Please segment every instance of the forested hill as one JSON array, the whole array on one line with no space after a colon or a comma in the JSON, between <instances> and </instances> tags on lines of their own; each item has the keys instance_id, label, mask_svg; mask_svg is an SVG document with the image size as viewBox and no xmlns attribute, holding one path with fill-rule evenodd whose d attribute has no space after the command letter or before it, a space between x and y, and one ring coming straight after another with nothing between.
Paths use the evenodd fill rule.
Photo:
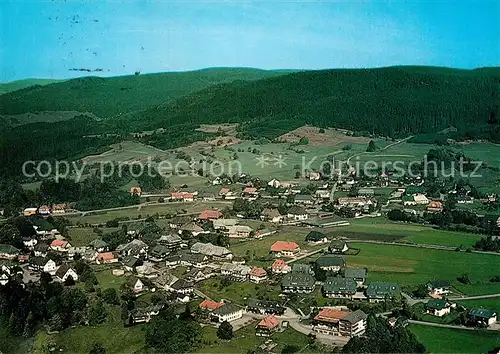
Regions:
<instances>
[{"instance_id":1,"label":"forested hill","mask_svg":"<svg viewBox=\"0 0 500 354\"><path fill-rule=\"evenodd\" d=\"M302 125L333 126L394 136L437 131L450 126L460 127L485 126L489 120L496 123L498 117L500 72L497 68L487 68L475 70L463 70L429 67L391 67L378 69L357 69L306 71L268 79L250 82L237 82L212 86L172 102L121 117L122 122L135 129L166 127L182 123L189 124L235 122L244 123L242 130L253 136L258 135L272 137Z\"/></svg>"},{"instance_id":2,"label":"forested hill","mask_svg":"<svg viewBox=\"0 0 500 354\"><path fill-rule=\"evenodd\" d=\"M0 95L0 114L13 115L31 112L48 111L70 111L89 112L99 117L104 118L144 109L153 105L161 104L215 84L226 83L236 80L258 80L287 74L292 71L279 70L271 71L249 68L211 68L194 71L158 73L105 78L95 77L78 78L43 86L38 85Z\"/></svg>"}]
</instances>

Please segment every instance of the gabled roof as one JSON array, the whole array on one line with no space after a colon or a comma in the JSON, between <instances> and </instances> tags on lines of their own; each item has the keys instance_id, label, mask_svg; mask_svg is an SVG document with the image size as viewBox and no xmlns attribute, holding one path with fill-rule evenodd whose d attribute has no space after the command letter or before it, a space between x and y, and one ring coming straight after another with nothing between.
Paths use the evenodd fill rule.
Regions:
<instances>
[{"instance_id":1,"label":"gabled roof","mask_svg":"<svg viewBox=\"0 0 500 354\"><path fill-rule=\"evenodd\" d=\"M31 257L29 261L30 264L33 264L39 266L45 266L50 260L50 258L46 257Z\"/></svg>"},{"instance_id":2,"label":"gabled roof","mask_svg":"<svg viewBox=\"0 0 500 354\"><path fill-rule=\"evenodd\" d=\"M316 280L312 274L309 266L305 264L294 264L291 272L285 275L282 281L282 287L301 287L312 288L314 285Z\"/></svg>"},{"instance_id":3,"label":"gabled roof","mask_svg":"<svg viewBox=\"0 0 500 354\"><path fill-rule=\"evenodd\" d=\"M341 250L348 244L344 241L340 240L332 240L329 245L329 248L335 249L339 249Z\"/></svg>"},{"instance_id":4,"label":"gabled roof","mask_svg":"<svg viewBox=\"0 0 500 354\"><path fill-rule=\"evenodd\" d=\"M320 267L331 267L333 266L344 267L346 263L343 257L339 255L340 256L330 254L326 254L321 256L314 262Z\"/></svg>"},{"instance_id":5,"label":"gabled roof","mask_svg":"<svg viewBox=\"0 0 500 354\"><path fill-rule=\"evenodd\" d=\"M450 282L447 280L434 280L428 282L428 286L432 287L433 288L445 288L450 287Z\"/></svg>"},{"instance_id":6,"label":"gabled roof","mask_svg":"<svg viewBox=\"0 0 500 354\"><path fill-rule=\"evenodd\" d=\"M259 322L257 326L261 328L265 328L271 330L279 326L279 320L273 315L271 316L266 317Z\"/></svg>"},{"instance_id":7,"label":"gabled roof","mask_svg":"<svg viewBox=\"0 0 500 354\"><path fill-rule=\"evenodd\" d=\"M342 272L342 273L345 278L349 278L362 279L366 278L366 269L364 268L344 268Z\"/></svg>"},{"instance_id":8,"label":"gabled roof","mask_svg":"<svg viewBox=\"0 0 500 354\"><path fill-rule=\"evenodd\" d=\"M62 264L57 270L55 274L58 278L63 278L64 276L71 268L69 264L65 263L66 264Z\"/></svg>"},{"instance_id":9,"label":"gabled roof","mask_svg":"<svg viewBox=\"0 0 500 354\"><path fill-rule=\"evenodd\" d=\"M481 308L473 308L469 313L470 316L488 319L493 317L498 314L494 311L489 309Z\"/></svg>"},{"instance_id":10,"label":"gabled roof","mask_svg":"<svg viewBox=\"0 0 500 354\"><path fill-rule=\"evenodd\" d=\"M386 295L390 296L400 291L400 287L397 284L388 282L373 282L368 285L368 286L366 290L366 295L369 297L382 297Z\"/></svg>"},{"instance_id":11,"label":"gabled roof","mask_svg":"<svg viewBox=\"0 0 500 354\"><path fill-rule=\"evenodd\" d=\"M56 239L51 242L51 247L63 247L63 248L67 247L69 241Z\"/></svg>"},{"instance_id":12,"label":"gabled roof","mask_svg":"<svg viewBox=\"0 0 500 354\"><path fill-rule=\"evenodd\" d=\"M112 260L117 258L115 253L113 252L106 252L102 253L98 253L97 255L97 259L100 260L104 260L102 261L108 260Z\"/></svg>"},{"instance_id":13,"label":"gabled roof","mask_svg":"<svg viewBox=\"0 0 500 354\"><path fill-rule=\"evenodd\" d=\"M231 314L241 310L241 308L236 306L231 303L225 303L224 305L214 310L213 311L214 314L222 316L225 315Z\"/></svg>"},{"instance_id":14,"label":"gabled roof","mask_svg":"<svg viewBox=\"0 0 500 354\"><path fill-rule=\"evenodd\" d=\"M352 294L356 293L357 285L353 278L348 278L334 277L330 277L325 280L323 287L324 291L328 293L332 292L335 293L339 293Z\"/></svg>"},{"instance_id":15,"label":"gabled roof","mask_svg":"<svg viewBox=\"0 0 500 354\"><path fill-rule=\"evenodd\" d=\"M204 243L198 242L194 244L193 244L191 248L191 252L204 254L210 256L223 256L231 254L231 253L227 248L219 246L216 246L210 243Z\"/></svg>"},{"instance_id":16,"label":"gabled roof","mask_svg":"<svg viewBox=\"0 0 500 354\"><path fill-rule=\"evenodd\" d=\"M95 239L89 244L94 248L104 248L108 246L108 244L104 241L101 239Z\"/></svg>"},{"instance_id":17,"label":"gabled roof","mask_svg":"<svg viewBox=\"0 0 500 354\"><path fill-rule=\"evenodd\" d=\"M278 209L276 208L266 208L262 211L262 215L268 218L271 218L280 217L281 215Z\"/></svg>"},{"instance_id":18,"label":"gabled roof","mask_svg":"<svg viewBox=\"0 0 500 354\"><path fill-rule=\"evenodd\" d=\"M314 231L314 230L310 232L307 235L305 240L308 241L319 241L324 239L328 237L323 233L318 231Z\"/></svg>"},{"instance_id":19,"label":"gabled roof","mask_svg":"<svg viewBox=\"0 0 500 354\"><path fill-rule=\"evenodd\" d=\"M198 218L202 220L217 219L221 217L222 217L222 212L217 210L203 210L205 211L201 212Z\"/></svg>"},{"instance_id":20,"label":"gabled roof","mask_svg":"<svg viewBox=\"0 0 500 354\"><path fill-rule=\"evenodd\" d=\"M440 299L431 299L426 303L425 307L430 309L441 310L447 307L449 307L449 303L447 301Z\"/></svg>"},{"instance_id":21,"label":"gabled roof","mask_svg":"<svg viewBox=\"0 0 500 354\"><path fill-rule=\"evenodd\" d=\"M294 198L294 201L312 201L313 199L312 195L297 194Z\"/></svg>"},{"instance_id":22,"label":"gabled roof","mask_svg":"<svg viewBox=\"0 0 500 354\"><path fill-rule=\"evenodd\" d=\"M206 310L214 310L224 305L222 302L218 302L206 299L207 300L204 300L198 305L201 309Z\"/></svg>"},{"instance_id":23,"label":"gabled roof","mask_svg":"<svg viewBox=\"0 0 500 354\"><path fill-rule=\"evenodd\" d=\"M351 322L349 323L354 324L362 320L364 320L368 318L367 314L363 312L364 311L358 309L357 311L351 312L345 317L341 320Z\"/></svg>"},{"instance_id":24,"label":"gabled roof","mask_svg":"<svg viewBox=\"0 0 500 354\"><path fill-rule=\"evenodd\" d=\"M349 312L347 311L328 308L323 308L314 318L314 320L317 321L333 323L337 323L342 319L348 316Z\"/></svg>"},{"instance_id":25,"label":"gabled roof","mask_svg":"<svg viewBox=\"0 0 500 354\"><path fill-rule=\"evenodd\" d=\"M138 258L131 256L127 256L122 260L122 264L128 267L134 267L137 263L138 262Z\"/></svg>"},{"instance_id":26,"label":"gabled roof","mask_svg":"<svg viewBox=\"0 0 500 354\"><path fill-rule=\"evenodd\" d=\"M299 206L293 206L288 210L288 214L295 215L306 215L307 213L304 208L303 208Z\"/></svg>"},{"instance_id":27,"label":"gabled roof","mask_svg":"<svg viewBox=\"0 0 500 354\"><path fill-rule=\"evenodd\" d=\"M280 259L276 259L271 266L272 269L282 269L286 267L287 266L289 266L284 260Z\"/></svg>"},{"instance_id":28,"label":"gabled roof","mask_svg":"<svg viewBox=\"0 0 500 354\"><path fill-rule=\"evenodd\" d=\"M250 270L249 274L250 276L263 277L267 275L267 272L262 268L258 267L254 267Z\"/></svg>"},{"instance_id":29,"label":"gabled roof","mask_svg":"<svg viewBox=\"0 0 500 354\"><path fill-rule=\"evenodd\" d=\"M173 234L170 234L166 235L162 235L158 240L158 242L163 243L169 244L182 242L182 240L180 236Z\"/></svg>"},{"instance_id":30,"label":"gabled roof","mask_svg":"<svg viewBox=\"0 0 500 354\"><path fill-rule=\"evenodd\" d=\"M298 244L294 242L284 241L277 241L271 246L271 250L272 252L291 251L295 251L299 249L299 248Z\"/></svg>"},{"instance_id":31,"label":"gabled roof","mask_svg":"<svg viewBox=\"0 0 500 354\"><path fill-rule=\"evenodd\" d=\"M175 290L179 290L192 288L193 286L193 284L183 279L178 279L177 281L173 283L170 287Z\"/></svg>"}]
</instances>

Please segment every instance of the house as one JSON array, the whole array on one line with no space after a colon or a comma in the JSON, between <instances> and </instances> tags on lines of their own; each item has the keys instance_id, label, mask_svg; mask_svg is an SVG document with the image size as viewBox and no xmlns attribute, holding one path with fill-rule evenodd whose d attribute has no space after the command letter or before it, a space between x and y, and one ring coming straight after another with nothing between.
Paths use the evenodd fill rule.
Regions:
<instances>
[{"instance_id":1,"label":"house","mask_svg":"<svg viewBox=\"0 0 500 354\"><path fill-rule=\"evenodd\" d=\"M218 302L207 299L204 299L198 306L199 308L205 311L209 311L210 312L223 306L225 304L222 302Z\"/></svg>"},{"instance_id":2,"label":"house","mask_svg":"<svg viewBox=\"0 0 500 354\"><path fill-rule=\"evenodd\" d=\"M29 269L34 270L32 271L45 272L54 275L56 271L57 267L56 263L52 260L46 257L31 257L29 261L29 266L28 264Z\"/></svg>"},{"instance_id":3,"label":"house","mask_svg":"<svg viewBox=\"0 0 500 354\"><path fill-rule=\"evenodd\" d=\"M147 290L147 288L141 279L134 277L130 277L126 282L126 284L132 291L135 295L142 293L142 292Z\"/></svg>"},{"instance_id":4,"label":"house","mask_svg":"<svg viewBox=\"0 0 500 354\"><path fill-rule=\"evenodd\" d=\"M451 304L448 302L444 300L438 299L430 299L425 305L425 313L433 315L438 317L442 317L447 314L451 313Z\"/></svg>"},{"instance_id":5,"label":"house","mask_svg":"<svg viewBox=\"0 0 500 354\"><path fill-rule=\"evenodd\" d=\"M186 275L186 280L196 283L200 281L202 281L208 278L213 275L210 270L206 270L197 268L192 268Z\"/></svg>"},{"instance_id":6,"label":"house","mask_svg":"<svg viewBox=\"0 0 500 354\"><path fill-rule=\"evenodd\" d=\"M179 233L187 232L194 236L198 236L199 234L206 233L204 229L198 225L192 222L190 222L186 224L181 226L179 229Z\"/></svg>"},{"instance_id":7,"label":"house","mask_svg":"<svg viewBox=\"0 0 500 354\"><path fill-rule=\"evenodd\" d=\"M346 264L345 259L341 256L339 256L331 254L325 254L321 256L320 256L315 262L317 266L323 270L336 273L340 271Z\"/></svg>"},{"instance_id":8,"label":"house","mask_svg":"<svg viewBox=\"0 0 500 354\"><path fill-rule=\"evenodd\" d=\"M19 255L18 258L18 262L21 263L25 263L30 260L30 255Z\"/></svg>"},{"instance_id":9,"label":"house","mask_svg":"<svg viewBox=\"0 0 500 354\"><path fill-rule=\"evenodd\" d=\"M73 260L75 256L80 255L78 256L83 256L83 254L89 250L89 248L85 246L78 247L74 247L72 246L68 248L68 252L67 252L69 261L70 260ZM95 253L95 251L92 252Z\"/></svg>"},{"instance_id":10,"label":"house","mask_svg":"<svg viewBox=\"0 0 500 354\"><path fill-rule=\"evenodd\" d=\"M182 192L171 192L171 200L173 201L192 202L194 201L194 193Z\"/></svg>"},{"instance_id":11,"label":"house","mask_svg":"<svg viewBox=\"0 0 500 354\"><path fill-rule=\"evenodd\" d=\"M356 281L352 278L332 277L328 277L325 281L323 285L323 295L328 298L342 298L351 299L356 294L357 286Z\"/></svg>"},{"instance_id":12,"label":"house","mask_svg":"<svg viewBox=\"0 0 500 354\"><path fill-rule=\"evenodd\" d=\"M211 315L212 320L221 323L226 321L230 322L239 319L243 317L243 309L231 303L224 303L224 305L213 310L210 315Z\"/></svg>"},{"instance_id":13,"label":"house","mask_svg":"<svg viewBox=\"0 0 500 354\"><path fill-rule=\"evenodd\" d=\"M328 215L324 215L303 221L302 222L303 225L307 226L311 226L317 228L326 228L342 226L348 226L351 224L346 220L341 218L335 215L327 214Z\"/></svg>"},{"instance_id":14,"label":"house","mask_svg":"<svg viewBox=\"0 0 500 354\"><path fill-rule=\"evenodd\" d=\"M288 210L287 214L287 218L295 221L299 221L306 220L308 217L308 215L304 208L303 208L299 206L293 206Z\"/></svg>"},{"instance_id":15,"label":"house","mask_svg":"<svg viewBox=\"0 0 500 354\"><path fill-rule=\"evenodd\" d=\"M215 210L203 210L198 217L199 220L209 220L218 219L222 217L223 215L221 211Z\"/></svg>"},{"instance_id":16,"label":"house","mask_svg":"<svg viewBox=\"0 0 500 354\"><path fill-rule=\"evenodd\" d=\"M117 252L101 252L103 253L98 253L95 259L97 264L108 264L117 263L118 261L118 257L116 253Z\"/></svg>"},{"instance_id":17,"label":"house","mask_svg":"<svg viewBox=\"0 0 500 354\"><path fill-rule=\"evenodd\" d=\"M262 213L260 218L264 221L268 221L274 223L278 223L282 221L283 220L283 216L282 216L277 208L265 208Z\"/></svg>"},{"instance_id":18,"label":"house","mask_svg":"<svg viewBox=\"0 0 500 354\"><path fill-rule=\"evenodd\" d=\"M287 264L284 260L280 259L276 259L271 266L271 269L274 274L286 274L290 272L291 270L291 266Z\"/></svg>"},{"instance_id":19,"label":"house","mask_svg":"<svg viewBox=\"0 0 500 354\"><path fill-rule=\"evenodd\" d=\"M265 237L265 236L269 236L274 234L278 231L274 229L270 229L266 228L267 229L262 229L255 232L254 237L259 239Z\"/></svg>"},{"instance_id":20,"label":"house","mask_svg":"<svg viewBox=\"0 0 500 354\"><path fill-rule=\"evenodd\" d=\"M179 279L173 283L170 287L170 291L171 291L179 295L180 294L181 295L188 296L194 292L194 288L192 283L183 279Z\"/></svg>"},{"instance_id":21,"label":"house","mask_svg":"<svg viewBox=\"0 0 500 354\"><path fill-rule=\"evenodd\" d=\"M164 260L166 256L170 253L170 251L166 246L161 244L157 244L156 246L152 248L149 252L149 257L151 260L159 262Z\"/></svg>"},{"instance_id":22,"label":"house","mask_svg":"<svg viewBox=\"0 0 500 354\"><path fill-rule=\"evenodd\" d=\"M370 188L360 188L358 191L358 196L373 197L375 193L374 189Z\"/></svg>"},{"instance_id":23,"label":"house","mask_svg":"<svg viewBox=\"0 0 500 354\"><path fill-rule=\"evenodd\" d=\"M231 252L227 248L219 246L212 245L211 243L205 243L197 242L191 246L191 253L198 253L214 259L223 260L231 260L233 256Z\"/></svg>"},{"instance_id":24,"label":"house","mask_svg":"<svg viewBox=\"0 0 500 354\"><path fill-rule=\"evenodd\" d=\"M172 274L166 273L165 272L160 275L152 280L153 284L159 289L165 290L169 290L171 285L179 279Z\"/></svg>"},{"instance_id":25,"label":"house","mask_svg":"<svg viewBox=\"0 0 500 354\"><path fill-rule=\"evenodd\" d=\"M308 176L309 180L314 181L320 180L321 176L322 175L318 172L309 172Z\"/></svg>"},{"instance_id":26,"label":"house","mask_svg":"<svg viewBox=\"0 0 500 354\"><path fill-rule=\"evenodd\" d=\"M281 285L282 291L285 293L309 293L313 291L315 287L315 282L314 273L309 265L305 264L300 264L294 263L291 272L285 275L282 280Z\"/></svg>"},{"instance_id":27,"label":"house","mask_svg":"<svg viewBox=\"0 0 500 354\"><path fill-rule=\"evenodd\" d=\"M356 208L362 208L372 203L370 199L368 199L365 197L341 197L337 200L339 207Z\"/></svg>"},{"instance_id":28,"label":"house","mask_svg":"<svg viewBox=\"0 0 500 354\"><path fill-rule=\"evenodd\" d=\"M215 230L226 229L231 226L234 226L238 224L238 220L234 219L214 219L216 220L212 220L212 224Z\"/></svg>"},{"instance_id":29,"label":"house","mask_svg":"<svg viewBox=\"0 0 500 354\"><path fill-rule=\"evenodd\" d=\"M25 208L23 211L23 215L26 216L32 216L37 214L37 210L39 209L32 207L30 208Z\"/></svg>"},{"instance_id":30,"label":"house","mask_svg":"<svg viewBox=\"0 0 500 354\"><path fill-rule=\"evenodd\" d=\"M345 278L352 278L357 283L357 287L362 287L366 279L366 268L343 268L341 271L341 275Z\"/></svg>"},{"instance_id":31,"label":"house","mask_svg":"<svg viewBox=\"0 0 500 354\"><path fill-rule=\"evenodd\" d=\"M324 334L336 336L341 336L350 338L363 335L366 330L367 315L363 311L359 310L352 312L346 309L330 308L324 308L313 318L313 331Z\"/></svg>"},{"instance_id":32,"label":"house","mask_svg":"<svg viewBox=\"0 0 500 354\"><path fill-rule=\"evenodd\" d=\"M59 204L53 204L52 207L52 214L62 214L66 213L66 209L67 210L71 207L67 204L63 203Z\"/></svg>"},{"instance_id":33,"label":"house","mask_svg":"<svg viewBox=\"0 0 500 354\"><path fill-rule=\"evenodd\" d=\"M176 216L170 219L169 222L169 227L173 229L177 229L183 225L184 225L192 221L192 218L188 216L183 215L181 216Z\"/></svg>"},{"instance_id":34,"label":"house","mask_svg":"<svg viewBox=\"0 0 500 354\"><path fill-rule=\"evenodd\" d=\"M108 243L107 243L101 239L94 239L90 244L90 245L95 251L100 253L109 251L109 247Z\"/></svg>"},{"instance_id":35,"label":"house","mask_svg":"<svg viewBox=\"0 0 500 354\"><path fill-rule=\"evenodd\" d=\"M142 192L142 191L141 187L138 186L134 186L130 188L130 191L129 191L131 195L141 196Z\"/></svg>"},{"instance_id":36,"label":"house","mask_svg":"<svg viewBox=\"0 0 500 354\"><path fill-rule=\"evenodd\" d=\"M450 291L450 282L446 280L432 280L434 281L430 281L426 284L429 291L432 295L441 295L448 294Z\"/></svg>"},{"instance_id":37,"label":"house","mask_svg":"<svg viewBox=\"0 0 500 354\"><path fill-rule=\"evenodd\" d=\"M216 197L215 194L206 192L201 195L201 196L204 202L205 201L216 201Z\"/></svg>"},{"instance_id":38,"label":"house","mask_svg":"<svg viewBox=\"0 0 500 354\"><path fill-rule=\"evenodd\" d=\"M183 253L179 254L180 258L179 259L180 263L178 263L182 266L185 266L197 268L204 268L208 261L209 257L203 254L197 253Z\"/></svg>"},{"instance_id":39,"label":"house","mask_svg":"<svg viewBox=\"0 0 500 354\"><path fill-rule=\"evenodd\" d=\"M257 188L251 187L247 187L243 189L242 194L244 196L254 196L254 197L258 195L258 193Z\"/></svg>"},{"instance_id":40,"label":"house","mask_svg":"<svg viewBox=\"0 0 500 354\"><path fill-rule=\"evenodd\" d=\"M497 322L497 313L494 311L489 309L481 308L474 308L469 312L468 317L469 322L474 325L481 326L489 326Z\"/></svg>"},{"instance_id":41,"label":"house","mask_svg":"<svg viewBox=\"0 0 500 354\"><path fill-rule=\"evenodd\" d=\"M306 195L296 194L294 198L294 204L303 205L309 205L309 206L314 204L314 198L310 195Z\"/></svg>"},{"instance_id":42,"label":"house","mask_svg":"<svg viewBox=\"0 0 500 354\"><path fill-rule=\"evenodd\" d=\"M460 204L473 204L474 200L474 198L470 196L464 195L466 196L458 196L457 199L457 203Z\"/></svg>"},{"instance_id":43,"label":"house","mask_svg":"<svg viewBox=\"0 0 500 354\"><path fill-rule=\"evenodd\" d=\"M283 315L286 309L285 307L278 302L274 301L259 300L250 298L246 308L247 312L250 312L263 315Z\"/></svg>"},{"instance_id":44,"label":"house","mask_svg":"<svg viewBox=\"0 0 500 354\"><path fill-rule=\"evenodd\" d=\"M218 194L220 195L218 196L224 197L231 191L227 188L221 188Z\"/></svg>"},{"instance_id":45,"label":"house","mask_svg":"<svg viewBox=\"0 0 500 354\"><path fill-rule=\"evenodd\" d=\"M158 244L163 245L166 247L169 252L171 252L177 250L182 247L182 240L180 236L174 234L170 234L168 235L163 235L157 240Z\"/></svg>"},{"instance_id":46,"label":"house","mask_svg":"<svg viewBox=\"0 0 500 354\"><path fill-rule=\"evenodd\" d=\"M38 257L44 257L46 256L49 249L49 245L48 244L43 242L38 242L34 247L34 255Z\"/></svg>"},{"instance_id":47,"label":"house","mask_svg":"<svg viewBox=\"0 0 500 354\"><path fill-rule=\"evenodd\" d=\"M322 189L317 189L315 193L315 197L319 199L329 199L330 197L330 190Z\"/></svg>"},{"instance_id":48,"label":"house","mask_svg":"<svg viewBox=\"0 0 500 354\"><path fill-rule=\"evenodd\" d=\"M51 242L50 247L52 250L60 252L68 252L70 247L72 247L70 243L68 242L69 241L56 239Z\"/></svg>"},{"instance_id":49,"label":"house","mask_svg":"<svg viewBox=\"0 0 500 354\"><path fill-rule=\"evenodd\" d=\"M154 267L154 263L150 262L145 262L141 265L136 267L137 276L142 278L146 278L151 279L158 277L159 271Z\"/></svg>"},{"instance_id":50,"label":"house","mask_svg":"<svg viewBox=\"0 0 500 354\"><path fill-rule=\"evenodd\" d=\"M332 240L328 248L328 252L335 254L340 254L345 252L349 249L348 245L345 241L339 240Z\"/></svg>"},{"instance_id":51,"label":"house","mask_svg":"<svg viewBox=\"0 0 500 354\"><path fill-rule=\"evenodd\" d=\"M231 238L248 238L253 231L254 230L250 227L245 225L235 225L233 226L229 226L225 229L227 229L228 237Z\"/></svg>"},{"instance_id":52,"label":"house","mask_svg":"<svg viewBox=\"0 0 500 354\"><path fill-rule=\"evenodd\" d=\"M248 266L240 264L228 263L223 263L220 268L221 274L225 276L229 276L234 279L240 281L245 280L248 276L252 268Z\"/></svg>"},{"instance_id":53,"label":"house","mask_svg":"<svg viewBox=\"0 0 500 354\"><path fill-rule=\"evenodd\" d=\"M378 302L383 301L387 298L392 300L395 296L400 294L400 288L397 284L388 282L373 282L368 285L366 291L366 295L370 302Z\"/></svg>"},{"instance_id":54,"label":"house","mask_svg":"<svg viewBox=\"0 0 500 354\"><path fill-rule=\"evenodd\" d=\"M11 260L13 260L17 258L20 253L20 250L10 245L6 244L0 244L0 259Z\"/></svg>"},{"instance_id":55,"label":"house","mask_svg":"<svg viewBox=\"0 0 500 354\"><path fill-rule=\"evenodd\" d=\"M132 272L139 263L139 259L137 257L131 256L127 256L123 258L121 262L124 267L126 271Z\"/></svg>"},{"instance_id":56,"label":"house","mask_svg":"<svg viewBox=\"0 0 500 354\"><path fill-rule=\"evenodd\" d=\"M259 322L256 327L256 336L261 336L266 337L270 336L279 329L280 321L273 315L266 317Z\"/></svg>"},{"instance_id":57,"label":"house","mask_svg":"<svg viewBox=\"0 0 500 354\"><path fill-rule=\"evenodd\" d=\"M414 201L416 204L417 205L428 205L429 203L429 199L423 194L417 194L413 196L414 200Z\"/></svg>"},{"instance_id":58,"label":"house","mask_svg":"<svg viewBox=\"0 0 500 354\"><path fill-rule=\"evenodd\" d=\"M136 239L135 239L130 242L126 244L122 244L117 247L116 250L122 257L131 256L138 257L142 257L146 255L149 247L146 243L140 240Z\"/></svg>"},{"instance_id":59,"label":"house","mask_svg":"<svg viewBox=\"0 0 500 354\"><path fill-rule=\"evenodd\" d=\"M293 242L283 241L276 241L271 247L270 251L274 256L275 257L293 257L299 254L300 252L300 248L297 243Z\"/></svg>"},{"instance_id":60,"label":"house","mask_svg":"<svg viewBox=\"0 0 500 354\"><path fill-rule=\"evenodd\" d=\"M134 309L130 311L130 317L132 321L131 322L135 324L136 323L146 323L150 322L151 318L158 315L160 311L163 307L163 305L156 305L152 306L135 308Z\"/></svg>"},{"instance_id":61,"label":"house","mask_svg":"<svg viewBox=\"0 0 500 354\"><path fill-rule=\"evenodd\" d=\"M56 271L55 273L56 279L60 281L61 282L65 282L70 276L74 281L78 281L78 276L76 272L71 268L69 264L62 264Z\"/></svg>"},{"instance_id":62,"label":"house","mask_svg":"<svg viewBox=\"0 0 500 354\"><path fill-rule=\"evenodd\" d=\"M43 215L47 215L51 213L51 211L50 207L46 205L43 205L38 208L38 214Z\"/></svg>"},{"instance_id":63,"label":"house","mask_svg":"<svg viewBox=\"0 0 500 354\"><path fill-rule=\"evenodd\" d=\"M326 243L328 240L327 236L323 233L318 231L312 231L308 233L305 239L306 241L307 242L311 244L317 244Z\"/></svg>"},{"instance_id":64,"label":"house","mask_svg":"<svg viewBox=\"0 0 500 354\"><path fill-rule=\"evenodd\" d=\"M249 275L249 279L250 281L258 284L266 280L267 278L267 273L265 270L265 269L258 267L253 267L248 274Z\"/></svg>"},{"instance_id":65,"label":"house","mask_svg":"<svg viewBox=\"0 0 500 354\"><path fill-rule=\"evenodd\" d=\"M427 206L427 211L432 212L442 212L443 210L443 206L442 202L438 201L430 201L428 205Z\"/></svg>"}]
</instances>

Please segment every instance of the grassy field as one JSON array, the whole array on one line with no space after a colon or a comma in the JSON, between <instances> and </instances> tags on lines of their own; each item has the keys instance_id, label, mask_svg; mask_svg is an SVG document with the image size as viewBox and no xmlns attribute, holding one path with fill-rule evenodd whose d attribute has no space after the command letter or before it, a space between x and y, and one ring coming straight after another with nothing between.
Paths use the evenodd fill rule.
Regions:
<instances>
[{"instance_id":1,"label":"grassy field","mask_svg":"<svg viewBox=\"0 0 500 354\"><path fill-rule=\"evenodd\" d=\"M49 335L46 331L38 331L32 349L32 353L45 353L47 343L55 343L62 348L64 352L73 353L88 353L93 343L98 342L104 345L106 353L134 353L143 350L145 344L144 339L143 326L141 325L126 328L122 325L120 316L120 309L117 307L108 308L108 317L106 322L100 325L93 327L79 327L67 329L59 333Z\"/></svg>"},{"instance_id":2,"label":"grassy field","mask_svg":"<svg viewBox=\"0 0 500 354\"><path fill-rule=\"evenodd\" d=\"M118 289L124 284L128 277L122 276L113 276L111 268L103 270L104 266L94 266L95 274L101 288L103 290L107 288L114 288Z\"/></svg>"},{"instance_id":3,"label":"grassy field","mask_svg":"<svg viewBox=\"0 0 500 354\"><path fill-rule=\"evenodd\" d=\"M273 299L277 300L280 292L280 288L279 285L261 284L255 284L248 282L235 282L225 287L220 287L221 280L220 276L215 278L210 278L202 282L198 289L213 299L217 300L226 299L242 306L246 304L246 300L250 298L257 298L258 294L265 295Z\"/></svg>"},{"instance_id":4,"label":"grassy field","mask_svg":"<svg viewBox=\"0 0 500 354\"><path fill-rule=\"evenodd\" d=\"M490 309L495 311L500 314L500 297L495 298L478 299L474 300L462 300L456 301L460 304L468 308L476 308L480 307Z\"/></svg>"},{"instance_id":5,"label":"grassy field","mask_svg":"<svg viewBox=\"0 0 500 354\"><path fill-rule=\"evenodd\" d=\"M352 246L358 248L362 251L356 256L347 256L347 264L352 267L368 267L368 281L393 281L402 285L412 285L421 284L434 279L446 279L452 281L452 284L457 285L456 278L464 273L468 273L473 284L459 289L467 294L479 293L484 294L495 292L497 287L488 282L491 277L498 274L500 267L500 256L416 248L405 246L366 244L352 242Z\"/></svg>"},{"instance_id":6,"label":"grassy field","mask_svg":"<svg viewBox=\"0 0 500 354\"><path fill-rule=\"evenodd\" d=\"M99 237L99 235L93 231L93 228L68 228L69 239L72 246L88 246L90 243L92 241ZM103 233L108 233L113 232L119 230L119 228L105 228Z\"/></svg>"},{"instance_id":7,"label":"grassy field","mask_svg":"<svg viewBox=\"0 0 500 354\"><path fill-rule=\"evenodd\" d=\"M273 350L273 352L280 352L286 344L297 346L302 353L315 352L307 349L308 343L308 337L290 328L280 333L276 333L272 336L268 338L264 338L255 336L255 326L257 322L240 329L234 333L234 338L230 341L221 340L217 338L215 328L208 326L203 328L202 346L195 352L204 353L247 353L258 348L262 344L269 339L278 344Z\"/></svg>"},{"instance_id":8,"label":"grassy field","mask_svg":"<svg viewBox=\"0 0 500 354\"><path fill-rule=\"evenodd\" d=\"M474 331L453 329L432 327L411 324L409 328L417 337L420 342L426 347L428 352L433 353L485 353L497 346L500 346L500 337L499 332L493 331Z\"/></svg>"},{"instance_id":9,"label":"grassy field","mask_svg":"<svg viewBox=\"0 0 500 354\"><path fill-rule=\"evenodd\" d=\"M460 246L469 247L482 237L478 235L438 230L428 226L392 222L384 218L365 218L361 219L348 220L351 225L333 230L329 235L336 236L334 235L362 239L385 240L390 241L395 239L420 244L432 244L448 246Z\"/></svg>"}]
</instances>

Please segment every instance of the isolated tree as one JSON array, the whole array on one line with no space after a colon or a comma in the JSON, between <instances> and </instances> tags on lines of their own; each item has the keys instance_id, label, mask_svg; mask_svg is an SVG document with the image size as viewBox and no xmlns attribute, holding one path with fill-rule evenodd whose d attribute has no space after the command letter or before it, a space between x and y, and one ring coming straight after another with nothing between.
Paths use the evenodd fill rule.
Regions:
<instances>
[{"instance_id":1,"label":"isolated tree","mask_svg":"<svg viewBox=\"0 0 500 354\"><path fill-rule=\"evenodd\" d=\"M368 152L372 152L376 151L376 146L374 141L372 140L371 139L369 143L366 151Z\"/></svg>"},{"instance_id":2,"label":"isolated tree","mask_svg":"<svg viewBox=\"0 0 500 354\"><path fill-rule=\"evenodd\" d=\"M231 324L227 321L225 321L221 323L217 331L217 337L221 339L229 340L233 338L233 328Z\"/></svg>"}]
</instances>

